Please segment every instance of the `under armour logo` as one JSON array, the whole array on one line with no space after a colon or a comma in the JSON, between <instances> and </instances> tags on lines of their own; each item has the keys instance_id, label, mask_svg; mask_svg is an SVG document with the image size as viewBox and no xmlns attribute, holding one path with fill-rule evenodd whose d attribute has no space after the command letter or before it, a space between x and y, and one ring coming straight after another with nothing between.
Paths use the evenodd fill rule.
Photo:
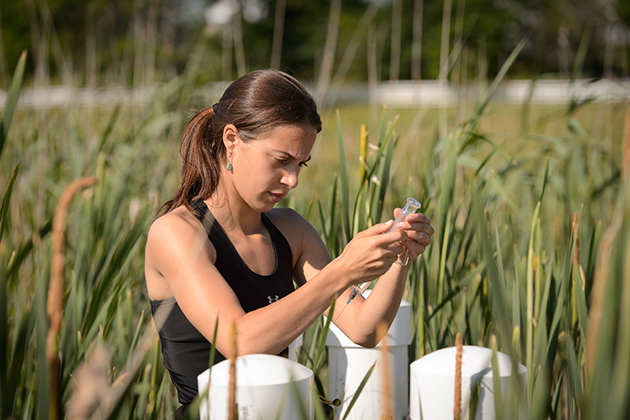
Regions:
<instances>
[{"instance_id":1,"label":"under armour logo","mask_svg":"<svg viewBox=\"0 0 630 420\"><path fill-rule=\"evenodd\" d=\"M270 304L274 302L279 300L279 296L277 295L275 295L275 298L270 295L266 297L268 298Z\"/></svg>"}]
</instances>

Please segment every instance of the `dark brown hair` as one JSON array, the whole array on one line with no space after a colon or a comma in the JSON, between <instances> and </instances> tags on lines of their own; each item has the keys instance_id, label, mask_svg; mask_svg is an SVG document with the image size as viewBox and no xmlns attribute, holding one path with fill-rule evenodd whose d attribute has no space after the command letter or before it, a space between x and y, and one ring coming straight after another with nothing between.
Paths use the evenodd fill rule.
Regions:
<instances>
[{"instance_id":1,"label":"dark brown hair","mask_svg":"<svg viewBox=\"0 0 630 420\"><path fill-rule=\"evenodd\" d=\"M182 139L181 152L182 160L180 186L174 198L161 206L160 214L165 214L182 205L189 207L189 202L210 197L217 190L220 174L220 168L226 160L226 151L222 138L224 126L232 123L239 131L239 136L245 140L252 140L279 124L302 123L310 124L320 133L322 124L314 99L297 79L283 72L276 70L257 70L249 73L234 81L226 90L217 104L199 111L189 120Z\"/></svg>"}]
</instances>

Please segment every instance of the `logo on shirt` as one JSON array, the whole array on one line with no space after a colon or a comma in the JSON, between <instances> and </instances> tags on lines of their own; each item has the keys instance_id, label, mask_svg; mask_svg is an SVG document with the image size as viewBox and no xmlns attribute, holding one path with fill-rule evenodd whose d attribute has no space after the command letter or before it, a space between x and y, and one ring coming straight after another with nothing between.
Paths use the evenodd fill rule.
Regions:
<instances>
[{"instance_id":1,"label":"logo on shirt","mask_svg":"<svg viewBox=\"0 0 630 420\"><path fill-rule=\"evenodd\" d=\"M270 304L274 302L279 300L279 296L277 295L274 296L276 297L272 297L270 294L269 296L267 296L269 303Z\"/></svg>"}]
</instances>

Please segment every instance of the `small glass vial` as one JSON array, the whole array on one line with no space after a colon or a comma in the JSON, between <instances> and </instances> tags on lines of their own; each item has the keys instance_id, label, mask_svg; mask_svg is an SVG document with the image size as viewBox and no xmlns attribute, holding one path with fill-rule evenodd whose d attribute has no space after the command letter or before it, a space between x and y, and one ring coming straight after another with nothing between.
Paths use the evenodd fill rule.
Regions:
<instances>
[{"instance_id":1,"label":"small glass vial","mask_svg":"<svg viewBox=\"0 0 630 420\"><path fill-rule=\"evenodd\" d=\"M405 205L394 221L393 225L388 232L390 232L396 229L397 224L404 221L407 215L413 214L417 212L422 205L415 199L409 196Z\"/></svg>"}]
</instances>

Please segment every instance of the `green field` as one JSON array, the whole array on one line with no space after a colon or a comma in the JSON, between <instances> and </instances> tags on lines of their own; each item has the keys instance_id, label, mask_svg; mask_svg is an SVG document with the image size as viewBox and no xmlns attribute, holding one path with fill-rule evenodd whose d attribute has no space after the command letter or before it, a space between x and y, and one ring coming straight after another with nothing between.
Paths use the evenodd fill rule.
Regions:
<instances>
[{"instance_id":1,"label":"green field","mask_svg":"<svg viewBox=\"0 0 630 420\"><path fill-rule=\"evenodd\" d=\"M622 175L627 104L589 103L558 106L496 104L492 102L449 108L441 119L439 109L380 109L376 121L366 105L323 111L324 129L313 151L313 161L302 173L299 188L283 203L297 209L319 229L332 254L337 255L353 233L385 218L410 195L419 199L437 231L432 245L411 270L406 298L412 304L414 321L410 361L437 349L453 345L458 332L467 344L495 347L528 367L529 375L524 397L513 391L506 404L498 404L504 418L555 419L627 419L630 414L630 206L627 171ZM55 418L56 412L94 414L95 418L167 418L177 405L172 385L162 365L144 284L143 259L145 235L159 205L177 190L179 171L179 142L183 126L191 111L187 96L193 88L175 81L158 91L154 100L142 107L17 109L11 119L11 95L3 111L0 187L4 197L0 218L0 414L2 418ZM50 313L63 315L59 331L53 335L53 359L47 358L49 281L55 276L52 267L55 210L66 187L79 177L96 177L99 185L79 191L69 205L63 250L61 306L49 306ZM325 349L321 345L326 325L322 320L307 331L302 361L323 379L326 369ZM367 176L361 177L360 124L368 127ZM54 376L50 360L59 361L59 376ZM327 393L325 379L319 392Z\"/></svg>"}]
</instances>

